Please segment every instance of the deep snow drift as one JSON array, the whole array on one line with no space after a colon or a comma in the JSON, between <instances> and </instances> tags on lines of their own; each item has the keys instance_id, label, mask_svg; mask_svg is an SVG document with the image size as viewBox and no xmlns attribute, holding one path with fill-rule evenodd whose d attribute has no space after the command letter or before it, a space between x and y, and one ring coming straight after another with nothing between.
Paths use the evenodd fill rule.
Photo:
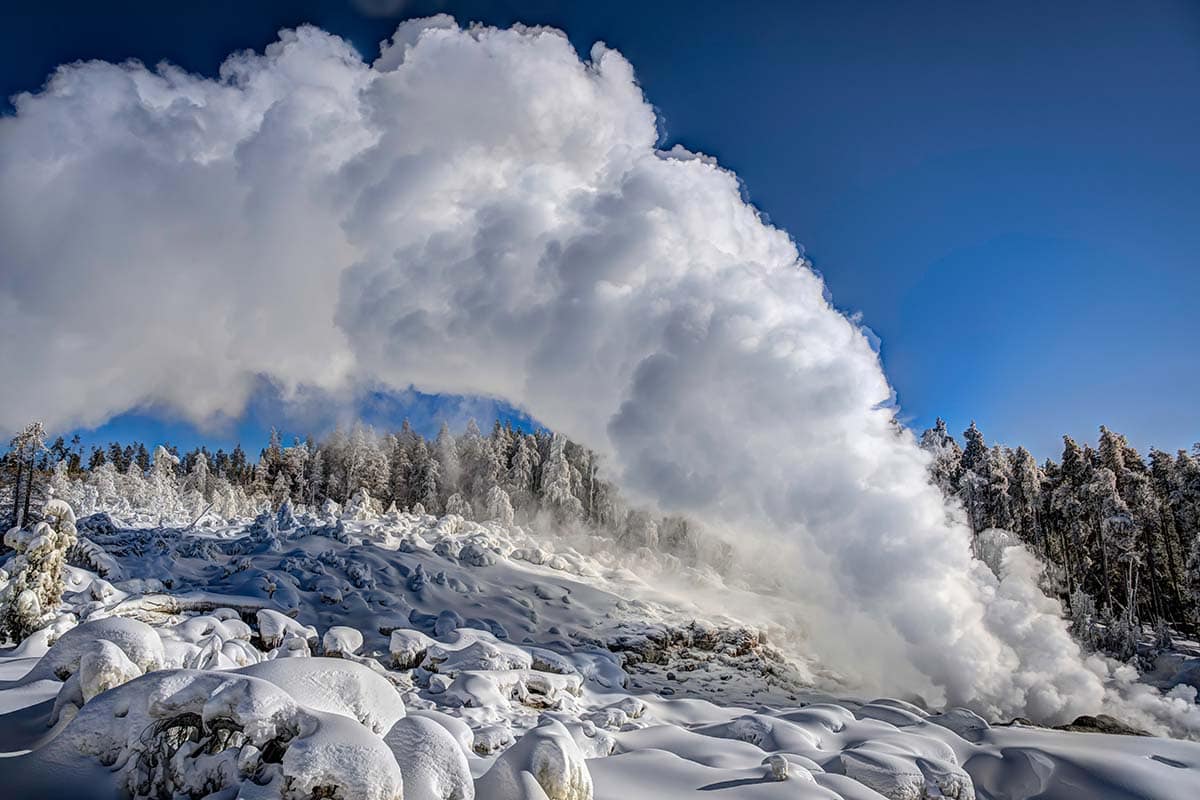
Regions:
<instances>
[{"instance_id":1,"label":"deep snow drift","mask_svg":"<svg viewBox=\"0 0 1200 800\"><path fill-rule=\"evenodd\" d=\"M320 514L264 515L252 524L214 524L193 530L114 528L101 516L80 521L80 538L105 575L71 566L63 614L15 650L0 654L0 784L16 797L363 798L385 800L569 800L691 797L706 791L718 797L919 800L923 798L1191 798L1200 792L1200 744L1158 738L1062 732L1021 725L993 726L966 709L932 713L903 701L838 698L807 685L815 677L783 660L763 631L672 604L623 567L618 554L582 555L560 540L534 538L518 527L402 513L345 515L332 506Z\"/></svg>"}]
</instances>

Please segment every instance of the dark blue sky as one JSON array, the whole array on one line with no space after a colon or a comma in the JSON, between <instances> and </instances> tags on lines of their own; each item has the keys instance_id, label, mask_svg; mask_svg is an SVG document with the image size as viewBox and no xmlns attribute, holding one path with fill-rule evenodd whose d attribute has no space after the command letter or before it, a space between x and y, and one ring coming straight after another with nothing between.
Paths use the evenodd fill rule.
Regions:
<instances>
[{"instance_id":1,"label":"dark blue sky","mask_svg":"<svg viewBox=\"0 0 1200 800\"><path fill-rule=\"evenodd\" d=\"M974 417L989 438L1028 445L1040 456L1057 455L1062 432L1091 440L1101 422L1127 434L1137 446L1182 447L1200 439L1200 51L1200 4L1183 2L1133 3L680 3L406 2L392 18L364 15L361 3L140 2L7 4L0 32L0 88L5 96L39 86L55 64L82 58L165 60L211 75L230 50L266 46L279 28L309 21L350 40L369 56L400 18L442 11L492 24L545 23L565 29L582 53L599 38L626 54L664 121L668 141L715 155L743 178L752 201L804 246L842 309L862 316L881 339L883 359L907 420L918 429L943 415L958 432ZM241 422L212 437L148 413L129 415L86 437L137 436L187 445L200 440L256 444L280 409L267 392ZM437 402L418 397L413 414L431 427L442 413ZM382 424L405 404L373 398L369 416Z\"/></svg>"}]
</instances>

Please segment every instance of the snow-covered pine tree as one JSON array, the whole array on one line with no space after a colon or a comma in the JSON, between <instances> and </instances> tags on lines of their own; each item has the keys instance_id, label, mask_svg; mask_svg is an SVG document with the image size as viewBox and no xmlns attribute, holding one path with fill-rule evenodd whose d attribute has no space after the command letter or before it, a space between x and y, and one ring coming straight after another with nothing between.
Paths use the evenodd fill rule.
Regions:
<instances>
[{"instance_id":1,"label":"snow-covered pine tree","mask_svg":"<svg viewBox=\"0 0 1200 800\"><path fill-rule=\"evenodd\" d=\"M194 492L207 502L211 497L210 482L212 478L207 456L204 452L200 451L195 456L192 467L184 481L183 488L185 492Z\"/></svg>"},{"instance_id":2,"label":"snow-covered pine tree","mask_svg":"<svg viewBox=\"0 0 1200 800\"><path fill-rule=\"evenodd\" d=\"M13 484L11 524L20 527L28 517L36 482L35 461L39 453L45 449L45 431L41 422L33 422L28 425L11 440L12 452L10 456L13 462L15 474Z\"/></svg>"},{"instance_id":3,"label":"snow-covered pine tree","mask_svg":"<svg viewBox=\"0 0 1200 800\"><path fill-rule=\"evenodd\" d=\"M984 521L986 526L1008 530L1013 529L1013 516L1010 503L1011 468L1010 459L1010 452L999 445L994 445L989 452L986 464L986 480L984 504Z\"/></svg>"},{"instance_id":4,"label":"snow-covered pine tree","mask_svg":"<svg viewBox=\"0 0 1200 800\"><path fill-rule=\"evenodd\" d=\"M561 520L580 520L583 515L583 505L574 492L578 471L573 468L566 456L566 439L560 435L554 434L551 439L549 453L542 471L542 498L545 505L554 511Z\"/></svg>"},{"instance_id":5,"label":"snow-covered pine tree","mask_svg":"<svg viewBox=\"0 0 1200 800\"><path fill-rule=\"evenodd\" d=\"M536 440L530 435L525 435L518 438L506 478L506 487L516 509L521 510L529 504L534 496L536 471L540 461Z\"/></svg>"},{"instance_id":6,"label":"snow-covered pine tree","mask_svg":"<svg viewBox=\"0 0 1200 800\"><path fill-rule=\"evenodd\" d=\"M436 438L433 450L433 456L438 468L440 497L444 500L454 493L458 491L461 474L461 467L457 444L449 429L448 423L443 421Z\"/></svg>"},{"instance_id":7,"label":"snow-covered pine tree","mask_svg":"<svg viewBox=\"0 0 1200 800\"><path fill-rule=\"evenodd\" d=\"M399 508L407 506L409 502L410 487L408 482L412 464L405 440L398 436L393 435L388 437L387 444L390 448L388 494L389 503L393 503Z\"/></svg>"},{"instance_id":8,"label":"snow-covered pine tree","mask_svg":"<svg viewBox=\"0 0 1200 800\"><path fill-rule=\"evenodd\" d=\"M1059 475L1060 481L1051 494L1050 506L1060 534L1060 547L1064 560L1064 567L1067 578L1068 598L1072 598L1076 590L1082 583L1083 577L1090 564L1086 544L1089 529L1087 507L1084 496L1084 488L1090 481L1090 466L1085 459L1082 450L1070 436L1063 436L1064 448Z\"/></svg>"},{"instance_id":9,"label":"snow-covered pine tree","mask_svg":"<svg viewBox=\"0 0 1200 800\"><path fill-rule=\"evenodd\" d=\"M1091 469L1089 482L1085 485L1083 493L1095 534L1095 549L1098 559L1098 580L1102 593L1104 611L1111 612L1115 611L1113 584L1115 577L1114 568L1134 550L1134 538L1132 522L1128 509L1119 494L1115 474L1106 467Z\"/></svg>"},{"instance_id":10,"label":"snow-covered pine tree","mask_svg":"<svg viewBox=\"0 0 1200 800\"><path fill-rule=\"evenodd\" d=\"M933 428L926 429L921 436L920 445L932 458L929 467L930 478L941 490L946 497L957 495L962 474L962 450L955 439L949 432L945 421L938 417Z\"/></svg>"},{"instance_id":11,"label":"snow-covered pine tree","mask_svg":"<svg viewBox=\"0 0 1200 800\"><path fill-rule=\"evenodd\" d=\"M420 505L425 513L438 514L442 507L440 497L440 473L438 461L432 457L426 444L423 439L418 438L412 452L412 460L409 482L413 507Z\"/></svg>"},{"instance_id":12,"label":"snow-covered pine tree","mask_svg":"<svg viewBox=\"0 0 1200 800\"><path fill-rule=\"evenodd\" d=\"M486 499L486 508L485 515L487 519L499 521L505 525L512 525L514 520L514 511L508 495L499 485L494 485L488 492Z\"/></svg>"},{"instance_id":13,"label":"snow-covered pine tree","mask_svg":"<svg viewBox=\"0 0 1200 800\"><path fill-rule=\"evenodd\" d=\"M977 551L975 537L988 526L986 500L988 492L989 452L982 434L973 420L963 435L965 444L961 461L962 471L959 483L959 497L966 512L973 535L973 549Z\"/></svg>"},{"instance_id":14,"label":"snow-covered pine tree","mask_svg":"<svg viewBox=\"0 0 1200 800\"><path fill-rule=\"evenodd\" d=\"M1048 561L1050 557L1049 540L1041 529L1040 520L1042 473L1031 453L1022 446L1013 453L1011 460L1011 475L1009 486L1012 526L1018 537Z\"/></svg>"},{"instance_id":15,"label":"snow-covered pine tree","mask_svg":"<svg viewBox=\"0 0 1200 800\"><path fill-rule=\"evenodd\" d=\"M449 515L456 515L468 520L473 519L474 515L471 506L461 493L455 492L447 498L445 506L445 513Z\"/></svg>"},{"instance_id":16,"label":"snow-covered pine tree","mask_svg":"<svg viewBox=\"0 0 1200 800\"><path fill-rule=\"evenodd\" d=\"M155 448L153 462L148 480L149 486L149 512L161 519L174 517L180 510L179 488L176 470L180 462L178 457L161 444Z\"/></svg>"},{"instance_id":17,"label":"snow-covered pine tree","mask_svg":"<svg viewBox=\"0 0 1200 800\"><path fill-rule=\"evenodd\" d=\"M4 541L18 553L8 563L3 587L0 591L0 628L5 635L18 643L53 619L59 606L64 588L64 571L67 553L76 541L75 515L69 504L60 498L51 498L45 505L42 512L44 520L35 524L31 530L13 529L6 536Z\"/></svg>"}]
</instances>

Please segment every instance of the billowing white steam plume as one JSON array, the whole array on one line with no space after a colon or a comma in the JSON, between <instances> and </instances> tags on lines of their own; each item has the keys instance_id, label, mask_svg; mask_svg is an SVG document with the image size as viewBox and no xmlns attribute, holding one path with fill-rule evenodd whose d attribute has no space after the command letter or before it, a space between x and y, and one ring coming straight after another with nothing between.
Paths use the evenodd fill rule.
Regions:
<instances>
[{"instance_id":1,"label":"billowing white steam plume","mask_svg":"<svg viewBox=\"0 0 1200 800\"><path fill-rule=\"evenodd\" d=\"M42 93L17 97L15 115L0 121L0 428L38 417L55 427L94 423L139 404L163 403L198 421L239 411L258 375L284 385L334 389L361 382L503 398L607 454L624 486L666 509L690 512L746 542L743 555L804 609L807 647L868 687L976 707L987 713L1061 719L1102 706L1106 668L1082 658L1050 602L1033 588L1034 563L1013 550L1002 582L970 556L968 531L951 523L911 435L893 424L888 381L861 330L828 305L821 280L803 264L792 241L741 200L737 178L701 155L656 149L656 121L627 60L599 44L583 62L561 33L542 29L461 28L445 16L403 24L374 64L366 64L344 41L311 27L287 32L264 53L230 56L217 80L134 64L80 63L59 68Z\"/></svg>"}]
</instances>

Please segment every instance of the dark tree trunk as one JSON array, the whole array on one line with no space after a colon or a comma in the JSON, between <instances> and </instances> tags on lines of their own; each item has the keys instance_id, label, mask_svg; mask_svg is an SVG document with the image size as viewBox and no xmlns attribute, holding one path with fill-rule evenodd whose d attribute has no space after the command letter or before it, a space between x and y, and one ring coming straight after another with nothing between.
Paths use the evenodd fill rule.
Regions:
<instances>
[{"instance_id":1,"label":"dark tree trunk","mask_svg":"<svg viewBox=\"0 0 1200 800\"><path fill-rule=\"evenodd\" d=\"M12 516L11 525L14 527L19 526L21 522L19 513L20 509L21 486L23 466L23 457L20 451L17 451L15 460L17 467L16 476L13 488Z\"/></svg>"},{"instance_id":2,"label":"dark tree trunk","mask_svg":"<svg viewBox=\"0 0 1200 800\"><path fill-rule=\"evenodd\" d=\"M1102 585L1107 609L1111 612L1114 608L1110 582L1110 577L1108 563L1106 542L1103 532L1102 524L1097 519L1096 528L1100 553Z\"/></svg>"},{"instance_id":3,"label":"dark tree trunk","mask_svg":"<svg viewBox=\"0 0 1200 800\"><path fill-rule=\"evenodd\" d=\"M22 519L22 525L29 519L29 512L32 490L34 482L34 455L31 453L27 471L24 501Z\"/></svg>"}]
</instances>

